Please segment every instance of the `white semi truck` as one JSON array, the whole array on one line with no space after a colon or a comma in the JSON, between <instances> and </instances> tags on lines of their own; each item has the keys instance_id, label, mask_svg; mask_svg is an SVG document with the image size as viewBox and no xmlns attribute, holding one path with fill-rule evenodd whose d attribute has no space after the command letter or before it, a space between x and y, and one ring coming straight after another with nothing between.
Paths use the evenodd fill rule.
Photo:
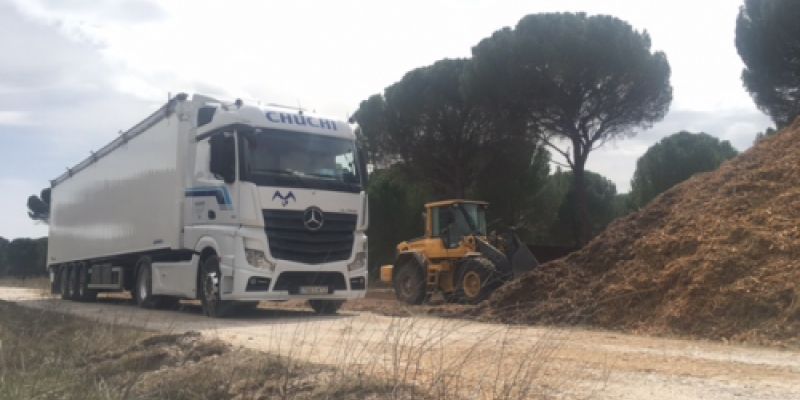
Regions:
<instances>
[{"instance_id":1,"label":"white semi truck","mask_svg":"<svg viewBox=\"0 0 800 400\"><path fill-rule=\"evenodd\" d=\"M53 290L65 299L91 301L102 291L130 291L141 307L156 307L186 299L200 299L206 316L222 317L238 305L253 305L262 300L306 299L317 313L335 313L345 300L365 296L367 280L367 224L366 167L357 147L354 133L348 123L287 107L244 104L241 100L228 103L204 96L179 94L147 118L74 167L52 181L48 265Z\"/></svg>"}]
</instances>

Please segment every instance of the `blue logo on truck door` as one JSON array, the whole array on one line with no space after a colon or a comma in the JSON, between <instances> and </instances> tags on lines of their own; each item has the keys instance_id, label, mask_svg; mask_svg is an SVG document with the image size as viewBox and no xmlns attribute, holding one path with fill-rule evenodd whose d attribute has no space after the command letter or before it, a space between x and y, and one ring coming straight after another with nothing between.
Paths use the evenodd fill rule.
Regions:
<instances>
[{"instance_id":1,"label":"blue logo on truck door","mask_svg":"<svg viewBox=\"0 0 800 400\"><path fill-rule=\"evenodd\" d=\"M325 119L306 116L298 114L294 114L271 111L267 111L265 115L268 120L274 123L278 123L303 126L307 125L316 128L337 131L338 129L335 121Z\"/></svg>"},{"instance_id":2,"label":"blue logo on truck door","mask_svg":"<svg viewBox=\"0 0 800 400\"><path fill-rule=\"evenodd\" d=\"M189 188L185 190L185 197L214 197L216 200L218 205L221 210L232 210L233 208L231 197L226 186L220 186L218 187L199 187Z\"/></svg>"}]
</instances>

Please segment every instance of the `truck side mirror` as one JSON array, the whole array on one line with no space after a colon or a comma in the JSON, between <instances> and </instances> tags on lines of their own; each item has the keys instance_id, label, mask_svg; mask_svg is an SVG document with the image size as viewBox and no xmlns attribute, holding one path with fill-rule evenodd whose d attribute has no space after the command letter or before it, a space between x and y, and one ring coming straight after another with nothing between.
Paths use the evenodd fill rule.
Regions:
<instances>
[{"instance_id":1,"label":"truck side mirror","mask_svg":"<svg viewBox=\"0 0 800 400\"><path fill-rule=\"evenodd\" d=\"M218 134L213 136L209 139L210 149L210 169L211 173L218 177L223 179L228 184L235 182L235 149L234 136L229 134Z\"/></svg>"}]
</instances>

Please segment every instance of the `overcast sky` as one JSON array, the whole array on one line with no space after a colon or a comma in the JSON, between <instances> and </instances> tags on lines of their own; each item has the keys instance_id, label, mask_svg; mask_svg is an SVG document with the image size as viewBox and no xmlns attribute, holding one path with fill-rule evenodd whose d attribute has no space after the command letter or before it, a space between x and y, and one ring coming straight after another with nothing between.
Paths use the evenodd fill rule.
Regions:
<instances>
[{"instance_id":1,"label":"overcast sky","mask_svg":"<svg viewBox=\"0 0 800 400\"><path fill-rule=\"evenodd\" d=\"M33 223L26 217L26 197L49 185L49 181L164 103L169 93L186 92L290 104L344 117L356 109L360 101L400 79L405 72L443 58L468 57L474 44L501 27L514 25L525 14L555 11L578 11L616 16L651 34L653 47L666 53L672 69L673 101L668 117L649 130L609 145L590 156L588 167L615 181L619 192L628 192L637 157L659 139L678 130L704 131L731 142L739 151L749 147L756 133L773 124L756 109L740 82L741 63L734 46L734 26L740 1L542 0L520 1L438 0L390 2L372 1L220 1L0 0L0 163L0 237L46 236L47 226Z\"/></svg>"}]
</instances>

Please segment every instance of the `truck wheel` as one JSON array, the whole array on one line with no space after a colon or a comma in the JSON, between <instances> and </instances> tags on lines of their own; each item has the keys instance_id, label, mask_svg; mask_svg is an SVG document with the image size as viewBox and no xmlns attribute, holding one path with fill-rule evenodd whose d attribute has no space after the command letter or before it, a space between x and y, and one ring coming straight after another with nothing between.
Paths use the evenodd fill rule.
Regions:
<instances>
[{"instance_id":1,"label":"truck wheel","mask_svg":"<svg viewBox=\"0 0 800 400\"><path fill-rule=\"evenodd\" d=\"M78 300L83 301L91 302L96 300L97 296L97 291L88 288L89 280L89 270L90 266L86 265L82 265L78 267L78 279L77 294L76 296Z\"/></svg>"},{"instance_id":2,"label":"truck wheel","mask_svg":"<svg viewBox=\"0 0 800 400\"><path fill-rule=\"evenodd\" d=\"M309 304L314 311L318 314L325 315L331 315L336 314L341 306L343 305L344 301L338 300L308 300Z\"/></svg>"},{"instance_id":3,"label":"truck wheel","mask_svg":"<svg viewBox=\"0 0 800 400\"><path fill-rule=\"evenodd\" d=\"M60 288L59 290L61 295L61 299L66 300L70 300L69 270L70 270L69 266L63 265L59 269L60 279Z\"/></svg>"},{"instance_id":4,"label":"truck wheel","mask_svg":"<svg viewBox=\"0 0 800 400\"><path fill-rule=\"evenodd\" d=\"M234 305L231 301L222 301L220 295L220 287L221 275L219 267L219 258L216 256L210 256L203 261L200 268L201 276L201 289L200 294L203 312L206 315L213 318L221 318L227 316L231 311Z\"/></svg>"},{"instance_id":5,"label":"truck wheel","mask_svg":"<svg viewBox=\"0 0 800 400\"><path fill-rule=\"evenodd\" d=\"M486 299L496 286L493 278L494 274L494 270L493 266L489 260L483 258L473 257L463 261L458 269L456 285L456 295L459 300L469 304L476 304Z\"/></svg>"},{"instance_id":6,"label":"truck wheel","mask_svg":"<svg viewBox=\"0 0 800 400\"><path fill-rule=\"evenodd\" d=\"M393 284L396 296L398 300L411 305L417 305L422 304L426 296L426 281L421 268L413 264L404 264L393 277Z\"/></svg>"},{"instance_id":7,"label":"truck wheel","mask_svg":"<svg viewBox=\"0 0 800 400\"><path fill-rule=\"evenodd\" d=\"M52 269L48 268L49 273L51 281L51 294L60 294L61 283L60 282L60 277L61 277L59 269L55 268Z\"/></svg>"},{"instance_id":8,"label":"truck wheel","mask_svg":"<svg viewBox=\"0 0 800 400\"><path fill-rule=\"evenodd\" d=\"M152 292L152 274L151 265L149 259L144 259L140 261L137 273L136 284L134 291L134 295L137 305L143 308L156 308L158 305L158 297L154 296Z\"/></svg>"},{"instance_id":9,"label":"truck wheel","mask_svg":"<svg viewBox=\"0 0 800 400\"><path fill-rule=\"evenodd\" d=\"M68 287L69 299L72 300L79 300L78 290L79 284L79 265L74 264L69 267Z\"/></svg>"}]
</instances>

